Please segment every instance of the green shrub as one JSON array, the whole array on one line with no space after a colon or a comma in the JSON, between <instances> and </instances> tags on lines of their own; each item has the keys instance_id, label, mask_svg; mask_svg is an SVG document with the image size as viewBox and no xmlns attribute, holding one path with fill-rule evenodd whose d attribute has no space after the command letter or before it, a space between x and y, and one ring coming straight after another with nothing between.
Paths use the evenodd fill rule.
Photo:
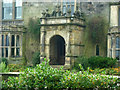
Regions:
<instances>
[{"instance_id":1,"label":"green shrub","mask_svg":"<svg viewBox=\"0 0 120 90\"><path fill-rule=\"evenodd\" d=\"M8 67L9 72L16 72L25 71L23 70L27 67L22 64L9 64Z\"/></svg>"},{"instance_id":2,"label":"green shrub","mask_svg":"<svg viewBox=\"0 0 120 90\"><path fill-rule=\"evenodd\" d=\"M88 62L88 58L84 56L79 56L81 57L78 57L75 61L73 69L80 70L79 64L81 64L82 65L84 69L88 69L86 68L90 66Z\"/></svg>"},{"instance_id":3,"label":"green shrub","mask_svg":"<svg viewBox=\"0 0 120 90\"><path fill-rule=\"evenodd\" d=\"M88 59L88 63L89 63L91 68L93 69L98 68L107 68L115 66L115 65L117 61L117 60L112 58L106 57L97 56L93 56L89 58Z\"/></svg>"},{"instance_id":4,"label":"green shrub","mask_svg":"<svg viewBox=\"0 0 120 90\"><path fill-rule=\"evenodd\" d=\"M64 71L62 66L60 69L53 68L49 65L49 61L48 60L46 61L45 59L45 61L35 67L36 68L31 69L29 68L25 69L23 73L21 73L19 77L9 77L7 81L2 81L2 88L5 89L11 88L12 89L53 89L71 88L81 88L79 89L88 88L117 88L117 82L118 78L116 78L104 76L98 75L100 74L94 75L89 73L89 69L86 71L84 71L82 66L80 65L79 65L81 70L83 71L79 72L75 73L77 74L69 72L68 70Z\"/></svg>"},{"instance_id":5,"label":"green shrub","mask_svg":"<svg viewBox=\"0 0 120 90\"><path fill-rule=\"evenodd\" d=\"M97 68L93 70L91 69L90 68L90 72L94 74L98 74L99 72L99 74L112 75L116 75L117 74L118 76L118 72L115 70L113 69L115 68L105 68L99 69L101 68Z\"/></svg>"},{"instance_id":6,"label":"green shrub","mask_svg":"<svg viewBox=\"0 0 120 90\"><path fill-rule=\"evenodd\" d=\"M0 63L3 62L4 62L7 67L8 64L8 60L5 58L1 58Z\"/></svg>"},{"instance_id":7,"label":"green shrub","mask_svg":"<svg viewBox=\"0 0 120 90\"><path fill-rule=\"evenodd\" d=\"M8 72L8 66L7 68L5 62L1 62L0 65L0 72Z\"/></svg>"},{"instance_id":8,"label":"green shrub","mask_svg":"<svg viewBox=\"0 0 120 90\"><path fill-rule=\"evenodd\" d=\"M36 64L40 64L40 52L35 52L33 55L32 60L33 66L36 66Z\"/></svg>"}]
</instances>

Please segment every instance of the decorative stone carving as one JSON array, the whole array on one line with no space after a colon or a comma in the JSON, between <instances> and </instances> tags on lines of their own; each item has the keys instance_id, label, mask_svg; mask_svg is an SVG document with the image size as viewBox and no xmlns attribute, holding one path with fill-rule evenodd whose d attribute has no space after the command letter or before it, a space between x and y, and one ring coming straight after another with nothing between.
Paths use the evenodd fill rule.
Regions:
<instances>
[{"instance_id":1,"label":"decorative stone carving","mask_svg":"<svg viewBox=\"0 0 120 90\"><path fill-rule=\"evenodd\" d=\"M49 10L50 9L46 9L46 17L50 17Z\"/></svg>"}]
</instances>

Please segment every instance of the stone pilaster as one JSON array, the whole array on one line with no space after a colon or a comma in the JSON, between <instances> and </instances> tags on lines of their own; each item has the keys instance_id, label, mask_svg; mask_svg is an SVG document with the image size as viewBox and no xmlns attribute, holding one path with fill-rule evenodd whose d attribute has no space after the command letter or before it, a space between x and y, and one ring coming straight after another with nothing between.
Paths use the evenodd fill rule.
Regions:
<instances>
[{"instance_id":1,"label":"stone pilaster","mask_svg":"<svg viewBox=\"0 0 120 90\"><path fill-rule=\"evenodd\" d=\"M9 33L9 43L8 54L8 60L11 56L11 35Z\"/></svg>"},{"instance_id":2,"label":"stone pilaster","mask_svg":"<svg viewBox=\"0 0 120 90\"><path fill-rule=\"evenodd\" d=\"M66 56L65 61L65 65L70 65L71 57L70 59L71 51L70 53L71 47L70 46L70 42L71 30L69 29L70 30L67 36L68 37L67 42L68 42L66 46Z\"/></svg>"},{"instance_id":3,"label":"stone pilaster","mask_svg":"<svg viewBox=\"0 0 120 90\"><path fill-rule=\"evenodd\" d=\"M20 35L19 38L20 50L20 56L22 56L22 35Z\"/></svg>"},{"instance_id":4,"label":"stone pilaster","mask_svg":"<svg viewBox=\"0 0 120 90\"><path fill-rule=\"evenodd\" d=\"M112 36L108 35L107 48L107 56L110 57L112 57L110 55L111 43L111 37Z\"/></svg>"},{"instance_id":5,"label":"stone pilaster","mask_svg":"<svg viewBox=\"0 0 120 90\"><path fill-rule=\"evenodd\" d=\"M112 58L116 58L115 57L116 45L116 38L114 34L113 39L113 43L112 54Z\"/></svg>"},{"instance_id":6,"label":"stone pilaster","mask_svg":"<svg viewBox=\"0 0 120 90\"><path fill-rule=\"evenodd\" d=\"M42 62L45 57L45 34L46 32L44 26L42 26L40 32L41 30L40 40L41 38L40 43L40 51L41 55L40 58L40 62ZM45 24L46 22L45 18L44 20L43 18L41 24Z\"/></svg>"},{"instance_id":7,"label":"stone pilaster","mask_svg":"<svg viewBox=\"0 0 120 90\"><path fill-rule=\"evenodd\" d=\"M14 56L16 56L16 45L17 37L16 39L17 35L16 34L14 35L15 39L14 44L15 42L14 49L15 47L14 52Z\"/></svg>"}]
</instances>

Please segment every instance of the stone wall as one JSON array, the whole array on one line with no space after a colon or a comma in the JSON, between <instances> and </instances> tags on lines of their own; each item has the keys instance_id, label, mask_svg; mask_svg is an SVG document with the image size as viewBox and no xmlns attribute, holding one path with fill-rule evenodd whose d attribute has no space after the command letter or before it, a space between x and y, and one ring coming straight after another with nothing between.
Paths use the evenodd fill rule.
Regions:
<instances>
[{"instance_id":1,"label":"stone wall","mask_svg":"<svg viewBox=\"0 0 120 90\"><path fill-rule=\"evenodd\" d=\"M36 3L32 2L27 2L29 3L23 3L23 14L24 22L24 26L27 28L28 27L28 23L30 18L37 19L35 18L40 18L42 17L42 13L44 9L45 11L48 7L50 13L54 8L54 6L57 4L55 3L45 2L41 3L43 2L34 2ZM26 33L24 33L23 42L23 55L27 61L27 64L31 65L32 63L32 57L34 53L39 51L40 50L39 46L40 44L40 40L39 38L37 39L33 37L35 36L31 34L33 33L29 33L28 29L27 29L26 29Z\"/></svg>"},{"instance_id":2,"label":"stone wall","mask_svg":"<svg viewBox=\"0 0 120 90\"><path fill-rule=\"evenodd\" d=\"M93 18L93 17L98 15L104 17L104 18L108 24L109 22L109 3L104 3L106 2L102 3L104 2L94 2L90 3L84 2L86 3L81 3L81 10L84 14L85 12L86 23L89 19ZM92 43L92 40L91 42L88 36L89 32L86 30L85 29L84 37L84 41L83 41L85 45L84 51L84 55L90 57L91 56L95 56L96 54L96 47L97 43ZM106 56L107 54L107 36L108 28L105 32L106 36L104 40L105 41L100 41L103 42L99 44L99 55L102 56Z\"/></svg>"},{"instance_id":3,"label":"stone wall","mask_svg":"<svg viewBox=\"0 0 120 90\"><path fill-rule=\"evenodd\" d=\"M49 10L49 12L53 12L51 11L54 10L56 4L57 6L57 3L47 3L49 2L43 3L35 3L31 2L33 3L27 2L29 3L24 3L23 6L23 11L24 25L27 27L29 19L30 18L40 18L43 10L45 10L47 7ZM89 56L94 56L96 53L96 44L93 44L89 39L88 35L89 33L85 30L84 29L84 33L79 34L76 29L74 32L73 30L74 34L70 34L72 35L69 37L73 37L71 39L71 44L72 42L77 43L83 43L83 47L82 45L81 48L77 48L77 46L74 51L72 48L72 53L75 53L79 52L81 56L82 55ZM103 3L96 2L92 3L81 3L79 9L83 12L84 12L86 20L86 21L92 17L93 16L99 15L105 17L105 19L106 19L108 23L109 21L109 3ZM26 32L24 37L23 48L24 46L23 53L26 57L27 58L29 65L31 62L31 60L33 53L41 49L39 47L40 42L39 44L39 38L38 40L34 39L31 33ZM101 42L104 42L99 45L100 51L100 56L106 56L107 46L106 48L107 42L106 44L107 37L106 39L107 35L107 31L109 30L106 30L106 36L104 41ZM51 35L51 33L53 34L54 32L50 32L46 35ZM73 26L71 27L77 29L75 28L77 27ZM57 30L55 33L57 34ZM67 34L66 32L63 34ZM59 32L58 33L59 35ZM78 37L80 38L77 38ZM76 51L77 50L79 51Z\"/></svg>"}]
</instances>

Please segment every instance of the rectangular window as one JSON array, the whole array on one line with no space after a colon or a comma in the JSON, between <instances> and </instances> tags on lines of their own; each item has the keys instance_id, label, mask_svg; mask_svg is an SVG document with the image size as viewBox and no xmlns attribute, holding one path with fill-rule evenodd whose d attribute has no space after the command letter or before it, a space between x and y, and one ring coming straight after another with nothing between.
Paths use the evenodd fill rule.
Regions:
<instances>
[{"instance_id":1,"label":"rectangular window","mask_svg":"<svg viewBox=\"0 0 120 90\"><path fill-rule=\"evenodd\" d=\"M9 46L9 38L7 34L6 37L6 46Z\"/></svg>"},{"instance_id":2,"label":"rectangular window","mask_svg":"<svg viewBox=\"0 0 120 90\"><path fill-rule=\"evenodd\" d=\"M19 57L20 55L20 48L16 48L16 56Z\"/></svg>"},{"instance_id":3,"label":"rectangular window","mask_svg":"<svg viewBox=\"0 0 120 90\"><path fill-rule=\"evenodd\" d=\"M4 35L2 35L2 46L4 46Z\"/></svg>"},{"instance_id":4,"label":"rectangular window","mask_svg":"<svg viewBox=\"0 0 120 90\"><path fill-rule=\"evenodd\" d=\"M116 48L120 48L120 37L116 37Z\"/></svg>"},{"instance_id":5,"label":"rectangular window","mask_svg":"<svg viewBox=\"0 0 120 90\"><path fill-rule=\"evenodd\" d=\"M16 0L15 7L15 18L17 19L21 19L22 17L22 0Z\"/></svg>"},{"instance_id":6,"label":"rectangular window","mask_svg":"<svg viewBox=\"0 0 120 90\"><path fill-rule=\"evenodd\" d=\"M6 48L6 57L8 57L8 48Z\"/></svg>"},{"instance_id":7,"label":"rectangular window","mask_svg":"<svg viewBox=\"0 0 120 90\"><path fill-rule=\"evenodd\" d=\"M74 5L72 5L71 8L71 15L73 15L74 11Z\"/></svg>"},{"instance_id":8,"label":"rectangular window","mask_svg":"<svg viewBox=\"0 0 120 90\"><path fill-rule=\"evenodd\" d=\"M11 56L14 57L14 48L11 48Z\"/></svg>"},{"instance_id":9,"label":"rectangular window","mask_svg":"<svg viewBox=\"0 0 120 90\"><path fill-rule=\"evenodd\" d=\"M63 13L67 13L68 10L71 10L71 15L73 15L74 11L74 1L73 0L71 1L67 0L70 2L63 2L63 7L62 5L63 9Z\"/></svg>"},{"instance_id":10,"label":"rectangular window","mask_svg":"<svg viewBox=\"0 0 120 90\"><path fill-rule=\"evenodd\" d=\"M12 19L12 0L3 0L2 15L3 15L2 18L5 19Z\"/></svg>"},{"instance_id":11,"label":"rectangular window","mask_svg":"<svg viewBox=\"0 0 120 90\"><path fill-rule=\"evenodd\" d=\"M2 57L4 57L4 48L2 48Z\"/></svg>"},{"instance_id":12,"label":"rectangular window","mask_svg":"<svg viewBox=\"0 0 120 90\"><path fill-rule=\"evenodd\" d=\"M63 6L63 13L66 13L66 6Z\"/></svg>"},{"instance_id":13,"label":"rectangular window","mask_svg":"<svg viewBox=\"0 0 120 90\"><path fill-rule=\"evenodd\" d=\"M118 50L116 50L116 59L119 60L120 60L120 51Z\"/></svg>"},{"instance_id":14,"label":"rectangular window","mask_svg":"<svg viewBox=\"0 0 120 90\"><path fill-rule=\"evenodd\" d=\"M19 35L17 35L16 40L16 46L20 46L19 39Z\"/></svg>"},{"instance_id":15,"label":"rectangular window","mask_svg":"<svg viewBox=\"0 0 120 90\"><path fill-rule=\"evenodd\" d=\"M12 38L11 42L11 46L14 46L15 44L15 38L13 34L12 36L11 40Z\"/></svg>"}]
</instances>

